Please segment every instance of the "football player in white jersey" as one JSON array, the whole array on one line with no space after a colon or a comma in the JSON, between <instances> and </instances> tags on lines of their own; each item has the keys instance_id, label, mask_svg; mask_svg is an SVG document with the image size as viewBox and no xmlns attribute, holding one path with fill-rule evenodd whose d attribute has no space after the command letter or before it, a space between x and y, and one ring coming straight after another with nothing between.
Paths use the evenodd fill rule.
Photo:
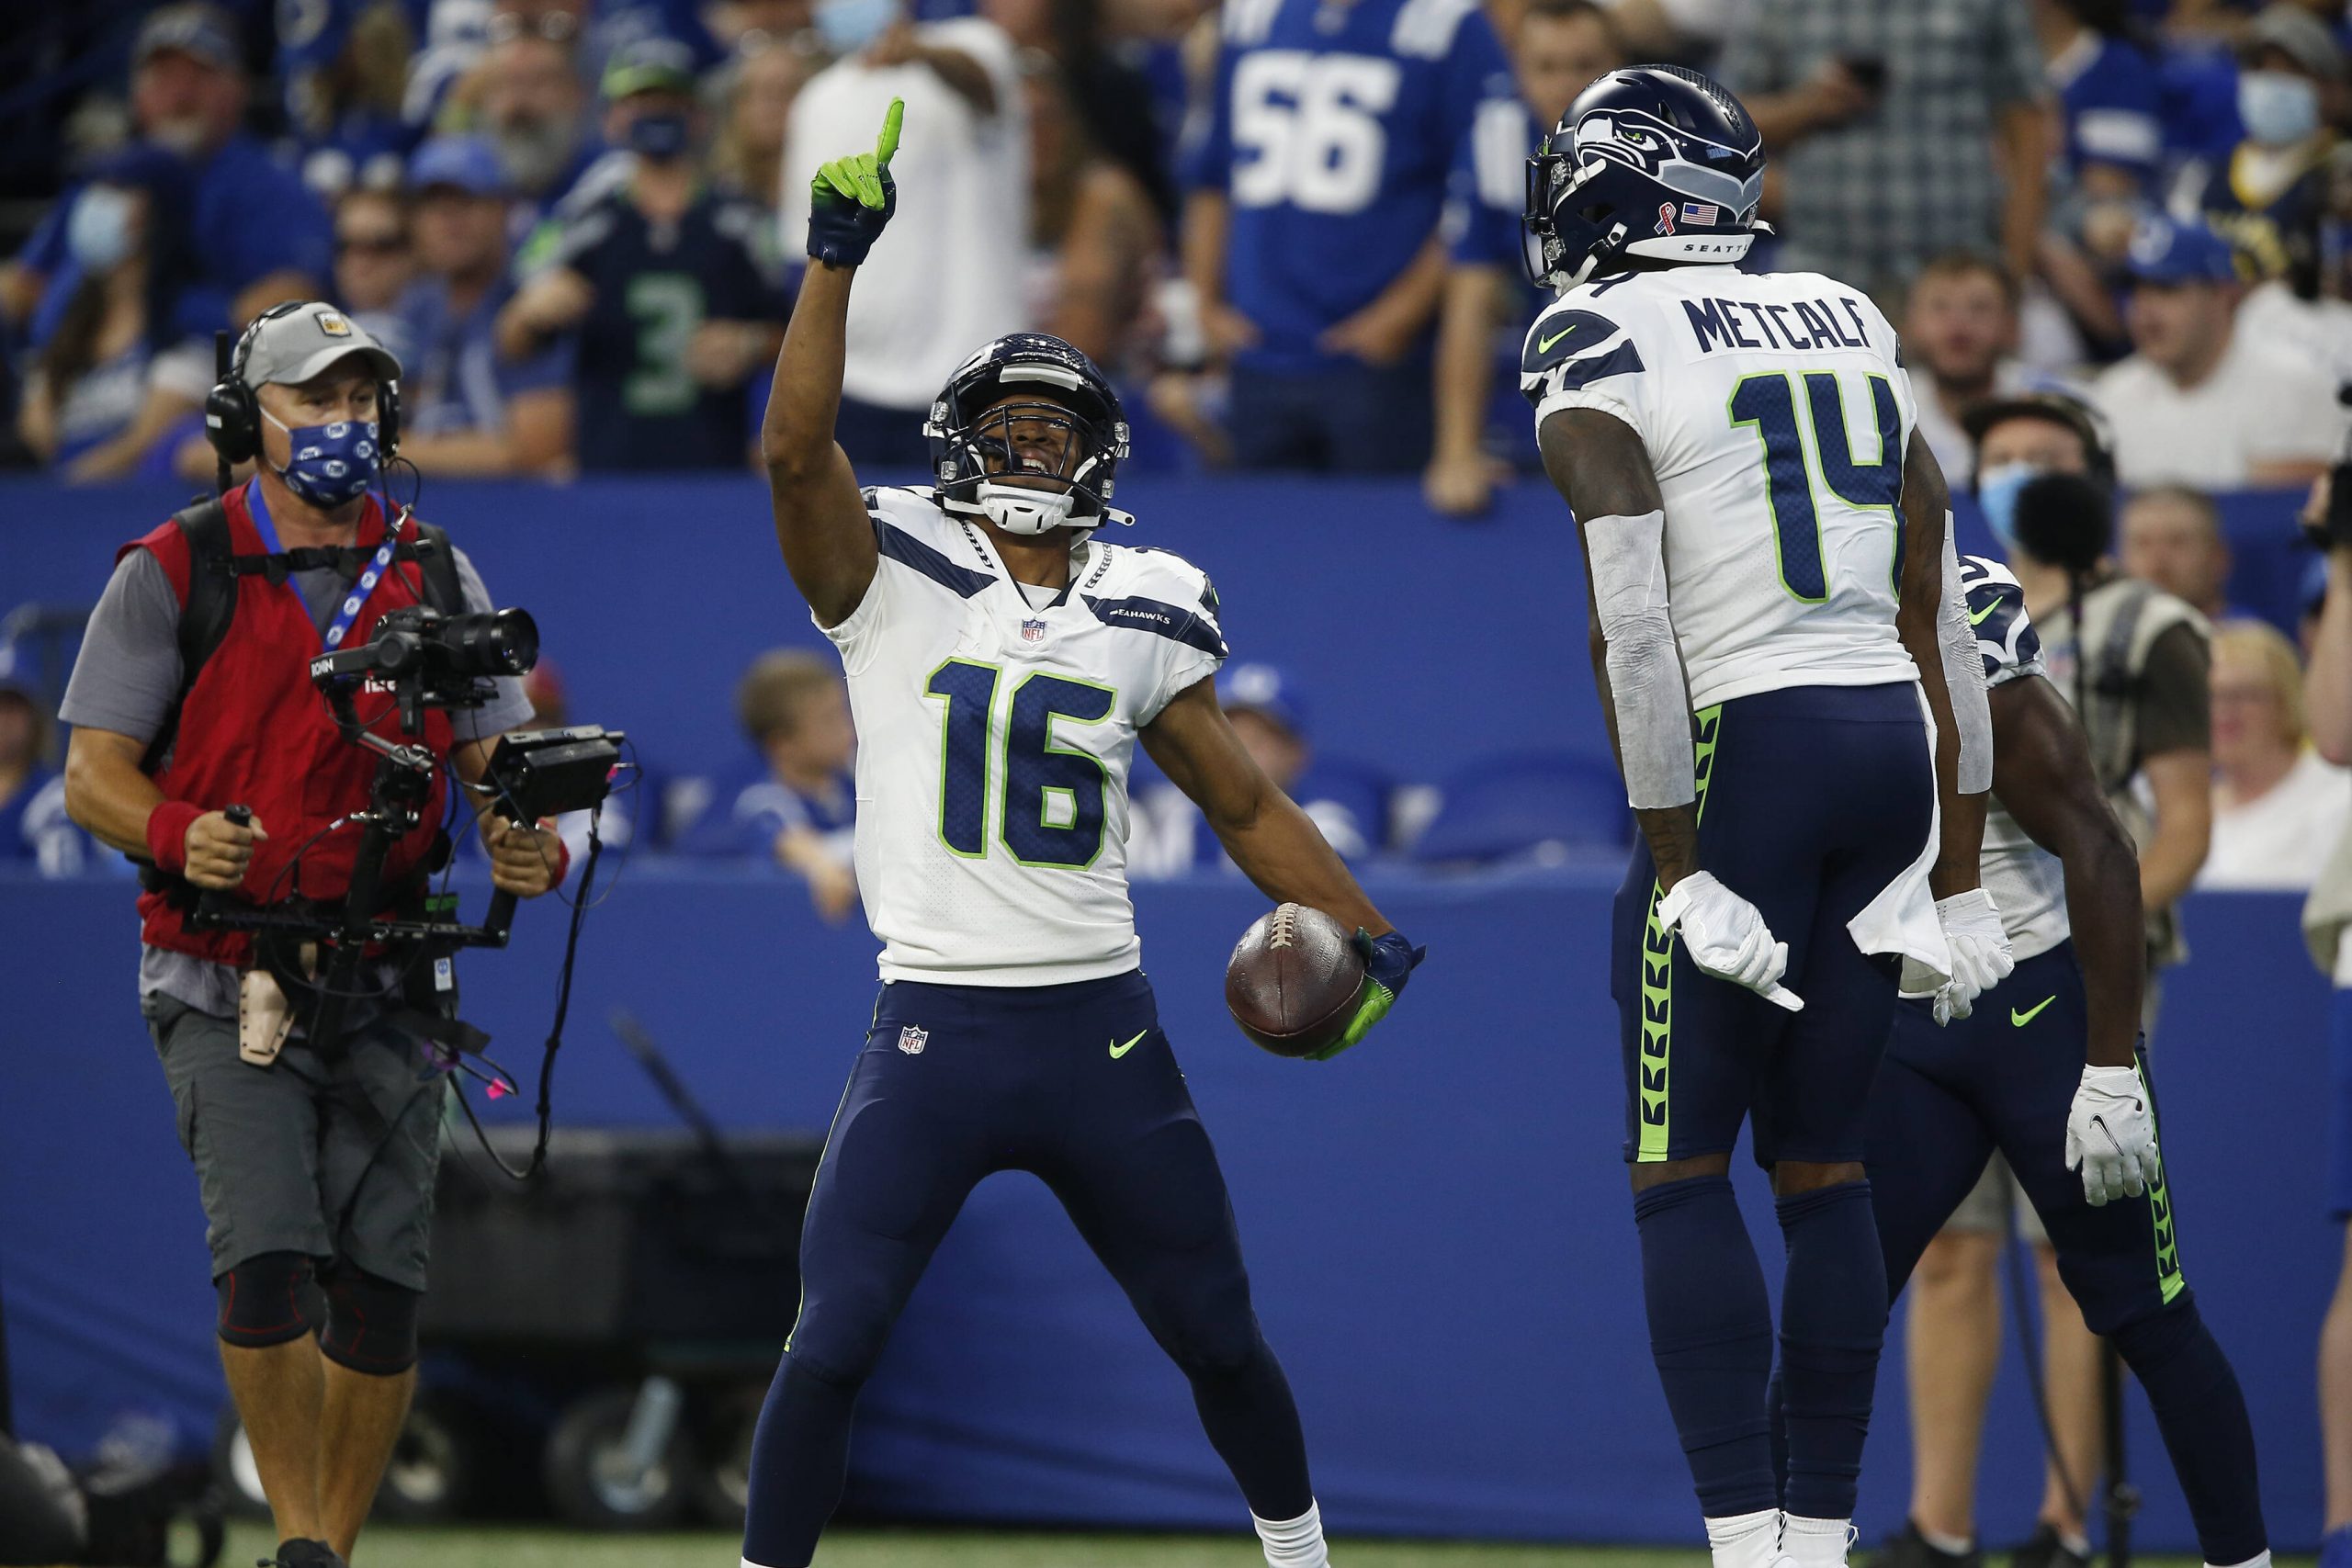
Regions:
<instances>
[{"instance_id":1,"label":"football player in white jersey","mask_svg":"<svg viewBox=\"0 0 2352 1568\"><path fill-rule=\"evenodd\" d=\"M1941 1012L1957 1016L2008 967L2005 935L1976 870L1990 761L1985 693L1948 537L1946 484L1922 441L1891 327L1863 295L1820 275L1745 275L1765 169L1761 138L1736 99L1707 78L1674 66L1612 71L1581 94L1529 165L1529 270L1558 295L1528 333L1521 367L1545 468L1577 519L1592 595L1591 651L1605 713L1642 833L1615 910L1612 964L1627 1083L1627 1138L1653 1353L1690 1467L1718 1568L1843 1564L1884 1317L1883 1269L1861 1161L1865 1100L1896 1006L1899 956L1916 957L1938 975ZM1774 1328L1762 1275L1728 1181L1730 1150L1752 1116L1758 1157L1770 1165L1788 1254L1779 1343L1788 1460L1785 1488L1774 1472L1768 1415Z\"/></svg>"},{"instance_id":2,"label":"football player in white jersey","mask_svg":"<svg viewBox=\"0 0 2352 1568\"><path fill-rule=\"evenodd\" d=\"M882 994L832 1128L803 1229L801 1311L756 1431L743 1558L747 1568L804 1568L842 1490L853 1404L906 1300L972 1186L994 1170L1028 1169L1046 1182L1192 1385L1202 1423L1248 1502L1272 1565L1319 1568L1328 1562L1295 1404L1254 1316L1226 1188L1144 980L1124 867L1135 741L1196 802L1235 861L1271 897L1317 907L1355 928L1372 982L1337 1050L1351 1045L1385 1014L1420 954L1382 918L1310 821L1252 762L1218 707L1212 678L1227 654L1209 581L1177 555L1100 539L1127 436L1115 391L1084 355L1057 339L1023 333L985 345L956 372L925 422L937 488L862 491L834 436L851 280L896 202L888 167L899 132L895 105L876 152L830 163L814 180L808 271L776 367L762 437L779 542L791 577L843 660L858 733L857 877L881 953Z\"/></svg>"},{"instance_id":3,"label":"football player in white jersey","mask_svg":"<svg viewBox=\"0 0 2352 1568\"><path fill-rule=\"evenodd\" d=\"M1964 1020L1939 1029L1926 1003L1900 1004L1885 1059L1871 1091L1866 1155L1891 1303L1998 1148L2044 1223L2063 1277L2092 1331L2110 1338L2146 1392L2210 1565L2267 1568L2269 1559L2250 1421L2236 1377L2185 1282L2144 1062L2136 1049L2146 951L2136 847L2105 800L2080 724L2046 671L2018 580L2001 564L1972 556L1962 562L1970 612L1990 691L1995 799L1984 830L1982 878L1996 897L2018 965ZM2079 476L2052 476L2036 483L2094 487ZM2086 505L2104 517L2110 500L2094 490Z\"/></svg>"}]
</instances>

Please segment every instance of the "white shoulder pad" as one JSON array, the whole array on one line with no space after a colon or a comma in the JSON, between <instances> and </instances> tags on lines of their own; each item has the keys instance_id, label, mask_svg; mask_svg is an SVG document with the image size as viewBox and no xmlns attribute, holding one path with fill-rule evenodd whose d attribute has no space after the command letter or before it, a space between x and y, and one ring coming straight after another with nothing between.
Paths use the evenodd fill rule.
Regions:
<instances>
[{"instance_id":1,"label":"white shoulder pad","mask_svg":"<svg viewBox=\"0 0 2352 1568\"><path fill-rule=\"evenodd\" d=\"M1540 407L1547 399L1611 378L1639 376L1646 369L1626 311L1593 298L1589 289L1573 290L1544 311L1531 327L1523 343L1520 371L1521 389L1530 403Z\"/></svg>"},{"instance_id":2,"label":"white shoulder pad","mask_svg":"<svg viewBox=\"0 0 2352 1568\"><path fill-rule=\"evenodd\" d=\"M1108 625L1130 626L1191 644L1222 660L1226 655L1217 593L1207 575L1182 557L1160 547L1112 545L1099 537L1089 542L1089 561L1073 589Z\"/></svg>"},{"instance_id":3,"label":"white shoulder pad","mask_svg":"<svg viewBox=\"0 0 2352 1568\"><path fill-rule=\"evenodd\" d=\"M2044 672L2038 634L2026 612L2021 585L2006 565L1986 557L1961 557L1961 578L1969 616L1983 660L1988 688L2027 675Z\"/></svg>"}]
</instances>

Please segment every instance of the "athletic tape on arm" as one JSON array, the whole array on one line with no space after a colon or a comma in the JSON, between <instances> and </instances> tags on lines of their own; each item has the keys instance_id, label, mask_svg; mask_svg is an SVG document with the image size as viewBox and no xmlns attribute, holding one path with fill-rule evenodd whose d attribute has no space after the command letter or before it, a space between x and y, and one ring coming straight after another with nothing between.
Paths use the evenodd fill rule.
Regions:
<instances>
[{"instance_id":1,"label":"athletic tape on arm","mask_svg":"<svg viewBox=\"0 0 2352 1568\"><path fill-rule=\"evenodd\" d=\"M1958 788L1962 795L1975 795L1990 790L1993 770L1991 723L1983 658L1968 614L1966 590L1962 583L1951 516L1948 512L1942 558L1941 596L1938 619L1939 645L1956 727L1959 749Z\"/></svg>"},{"instance_id":2,"label":"athletic tape on arm","mask_svg":"<svg viewBox=\"0 0 2352 1568\"><path fill-rule=\"evenodd\" d=\"M1665 519L1661 510L1635 516L1611 515L1584 522L1599 620L1606 643L1605 663L1614 705L1623 766L1630 802L1636 809L1667 808L1695 800L1691 722L1687 686L1670 616L1663 547Z\"/></svg>"}]
</instances>

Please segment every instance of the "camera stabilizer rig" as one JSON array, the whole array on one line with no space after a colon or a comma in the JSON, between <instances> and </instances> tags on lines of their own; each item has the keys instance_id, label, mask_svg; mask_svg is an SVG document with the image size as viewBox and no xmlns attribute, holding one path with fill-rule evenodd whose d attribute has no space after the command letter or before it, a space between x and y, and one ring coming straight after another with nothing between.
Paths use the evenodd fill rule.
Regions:
<instances>
[{"instance_id":1,"label":"camera stabilizer rig","mask_svg":"<svg viewBox=\"0 0 2352 1568\"><path fill-rule=\"evenodd\" d=\"M342 1055L345 1015L370 951L407 949L407 968L440 965L462 947L506 947L516 905L515 895L499 890L479 927L456 920L454 897L428 897L421 918L387 911L386 863L393 847L420 826L441 761L422 742L427 708L478 709L491 698L488 677L526 674L537 661L538 637L533 618L520 609L453 615L415 605L385 615L370 642L313 657L309 671L347 740L379 757L367 807L341 820L363 828L347 890L339 908L306 905L258 907L214 892L203 895L189 919L192 929L250 931L274 971L290 968L281 958L303 943L316 943L326 958L317 981L300 988L315 998L305 1030L311 1048L330 1061ZM481 791L492 796L492 809L515 825L600 806L609 794L624 732L582 726L505 734L491 754ZM563 990L542 1066L538 1141L531 1169L543 1160L548 1134L547 1072L560 1041L579 927L600 845L594 837L576 897L563 966ZM356 709L360 696L390 695L403 739L379 735ZM487 1038L451 1018L453 1033L476 1050ZM250 823L250 809L232 806L230 818Z\"/></svg>"}]
</instances>

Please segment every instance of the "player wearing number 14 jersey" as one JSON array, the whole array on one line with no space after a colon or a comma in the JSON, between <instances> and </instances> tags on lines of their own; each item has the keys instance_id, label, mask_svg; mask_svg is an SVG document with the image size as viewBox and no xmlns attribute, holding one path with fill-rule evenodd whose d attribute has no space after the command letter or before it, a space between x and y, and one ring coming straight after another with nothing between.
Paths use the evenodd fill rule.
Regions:
<instances>
[{"instance_id":1,"label":"player wearing number 14 jersey","mask_svg":"<svg viewBox=\"0 0 2352 1568\"><path fill-rule=\"evenodd\" d=\"M1867 1098L1896 1005L1899 957L1915 957L1939 976L1939 1012L1956 1017L2009 965L1998 917L1978 886L1976 861L1991 767L1985 689L1949 540L1946 486L1922 441L1891 328L1863 295L1818 274L1743 275L1765 168L1760 137L1736 100L1707 78L1671 66L1612 72L1585 90L1529 165L1529 269L1560 295L1529 331L1521 369L1547 470L1575 512L1588 564L1596 676L1642 836L1616 905L1611 967L1627 1077L1627 1137L1652 1351L1691 1471L1718 1568L1843 1563L1885 1313L1884 1279L1862 1162ZM1776 1357L1765 1282L1728 1182L1729 1156L1744 1120L1772 1174L1788 1256L1778 1342L1787 1457L1785 1491L1775 1475L1767 1397Z\"/></svg>"},{"instance_id":2,"label":"player wearing number 14 jersey","mask_svg":"<svg viewBox=\"0 0 2352 1568\"><path fill-rule=\"evenodd\" d=\"M1276 1568L1321 1568L1328 1562L1295 1404L1255 1318L1224 1182L1141 970L1125 872L1128 769L1137 739L1200 807L1236 863L1272 897L1320 908L1357 929L1371 981L1338 1050L1354 1043L1385 1013L1420 955L1381 918L1311 822L1251 762L1218 707L1212 678L1227 654L1215 595L1203 573L1172 554L1100 540L1127 438L1117 394L1086 356L1059 339L1023 333L983 345L953 375L926 420L936 488L861 491L834 435L850 282L896 202L888 170L899 130L894 105L876 152L830 163L814 181L808 274L780 355L763 435L779 542L793 580L843 660L859 736L856 865L870 923L883 942L882 993L831 1130L801 1238L802 1306L754 1438L743 1559L748 1568L804 1568L844 1482L852 1406L902 1306L973 1185L998 1169L1028 1170L1046 1181L1189 1382L1209 1438L1236 1478Z\"/></svg>"}]
</instances>

